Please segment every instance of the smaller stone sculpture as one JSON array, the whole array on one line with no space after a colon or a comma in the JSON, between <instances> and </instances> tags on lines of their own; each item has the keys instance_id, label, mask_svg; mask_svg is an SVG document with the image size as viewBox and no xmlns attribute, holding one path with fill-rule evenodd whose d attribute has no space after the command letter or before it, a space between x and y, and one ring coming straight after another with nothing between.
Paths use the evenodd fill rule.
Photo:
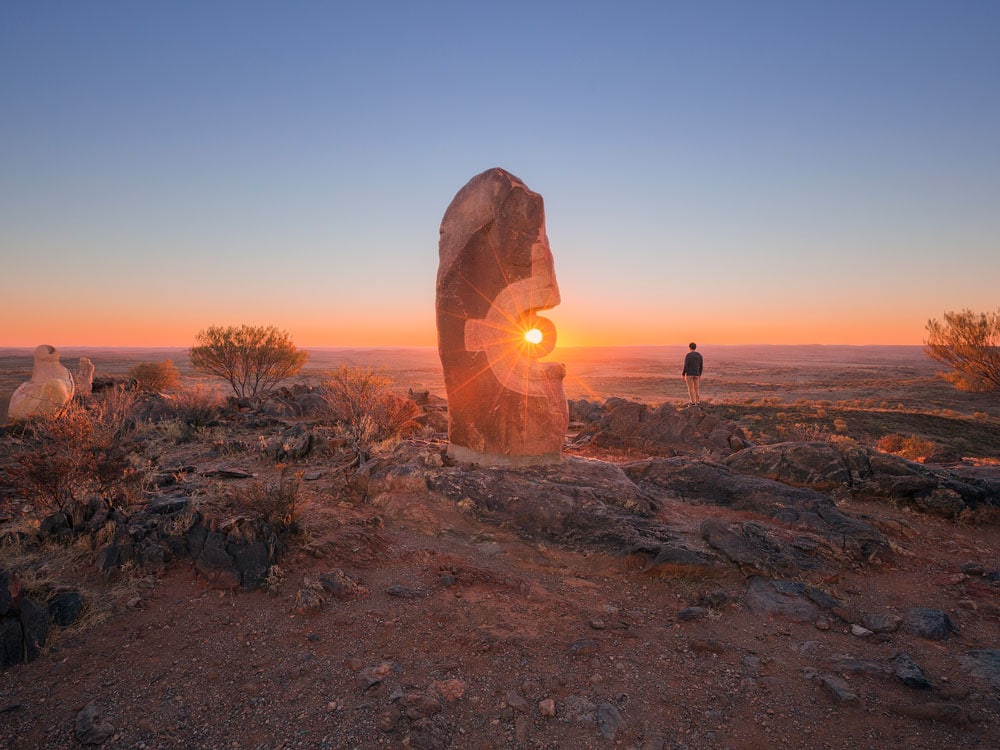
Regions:
<instances>
[{"instance_id":1,"label":"smaller stone sculpture","mask_svg":"<svg viewBox=\"0 0 1000 750\"><path fill-rule=\"evenodd\" d=\"M55 416L68 405L74 394L74 378L59 361L59 354L55 347L48 345L40 345L35 349L33 370L31 380L18 387L12 395L8 407L9 419L20 420L35 416Z\"/></svg>"},{"instance_id":2,"label":"smaller stone sculpture","mask_svg":"<svg viewBox=\"0 0 1000 750\"><path fill-rule=\"evenodd\" d=\"M75 379L76 391L76 395L82 398L89 397L92 393L93 378L95 370L95 366L89 358L81 357L78 366L78 372Z\"/></svg>"}]
</instances>

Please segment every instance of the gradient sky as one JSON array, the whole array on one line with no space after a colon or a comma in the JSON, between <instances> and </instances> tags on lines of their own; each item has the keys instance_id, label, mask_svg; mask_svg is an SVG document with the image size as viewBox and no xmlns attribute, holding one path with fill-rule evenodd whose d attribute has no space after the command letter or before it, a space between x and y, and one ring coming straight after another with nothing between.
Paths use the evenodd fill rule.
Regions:
<instances>
[{"instance_id":1,"label":"gradient sky","mask_svg":"<svg viewBox=\"0 0 1000 750\"><path fill-rule=\"evenodd\" d=\"M299 346L433 345L438 226L446 206L465 181L488 167L503 166L543 195L563 304L549 312L563 345L715 343L920 344L927 319L956 309L993 310L1000 305L1000 5L992 0L857 2L377 2L0 2L0 346L191 345L197 331L211 324L270 323L289 331Z\"/></svg>"}]
</instances>

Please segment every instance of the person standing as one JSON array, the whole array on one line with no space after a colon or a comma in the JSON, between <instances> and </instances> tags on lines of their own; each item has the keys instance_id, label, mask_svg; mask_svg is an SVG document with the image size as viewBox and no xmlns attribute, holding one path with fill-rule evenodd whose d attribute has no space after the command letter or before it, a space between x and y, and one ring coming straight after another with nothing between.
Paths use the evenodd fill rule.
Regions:
<instances>
[{"instance_id":1,"label":"person standing","mask_svg":"<svg viewBox=\"0 0 1000 750\"><path fill-rule=\"evenodd\" d=\"M685 357L683 366L682 375L686 383L689 399L689 405L700 405L699 384L703 369L703 358L701 354L696 351L696 343L693 342L689 344L689 351Z\"/></svg>"}]
</instances>

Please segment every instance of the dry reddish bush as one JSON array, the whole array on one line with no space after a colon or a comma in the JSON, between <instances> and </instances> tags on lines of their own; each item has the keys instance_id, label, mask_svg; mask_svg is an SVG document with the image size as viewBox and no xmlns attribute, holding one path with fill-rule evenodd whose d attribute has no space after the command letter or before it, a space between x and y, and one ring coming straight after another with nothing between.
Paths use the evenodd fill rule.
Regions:
<instances>
[{"instance_id":1,"label":"dry reddish bush","mask_svg":"<svg viewBox=\"0 0 1000 750\"><path fill-rule=\"evenodd\" d=\"M242 505L258 520L266 524L280 536L291 536L299 531L298 520L301 508L300 493L303 472L289 473L286 466L280 465L278 478L272 482L253 482L241 490L239 497Z\"/></svg>"},{"instance_id":2,"label":"dry reddish bush","mask_svg":"<svg viewBox=\"0 0 1000 750\"><path fill-rule=\"evenodd\" d=\"M191 388L183 390L176 395L175 402L178 418L185 424L194 428L199 428L207 426L218 417L224 403L223 399L216 389L199 384Z\"/></svg>"},{"instance_id":3,"label":"dry reddish bush","mask_svg":"<svg viewBox=\"0 0 1000 750\"><path fill-rule=\"evenodd\" d=\"M419 428L415 418L419 413L419 407L410 399L395 395L390 389L392 381L383 371L367 368L342 367L330 375L323 385L332 416L338 421L342 432L353 450L357 453L359 466L363 466L377 446L390 443Z\"/></svg>"},{"instance_id":4,"label":"dry reddish bush","mask_svg":"<svg viewBox=\"0 0 1000 750\"><path fill-rule=\"evenodd\" d=\"M160 362L142 362L134 366L130 371L130 375L143 390L160 392L173 389L178 387L181 374L171 359Z\"/></svg>"},{"instance_id":5,"label":"dry reddish bush","mask_svg":"<svg viewBox=\"0 0 1000 750\"><path fill-rule=\"evenodd\" d=\"M878 440L876 446L879 451L892 454L915 461L927 458L937 452L937 446L934 441L916 436L908 436L892 433L883 436Z\"/></svg>"},{"instance_id":6,"label":"dry reddish bush","mask_svg":"<svg viewBox=\"0 0 1000 750\"><path fill-rule=\"evenodd\" d=\"M14 450L13 462L6 472L14 488L25 492L38 509L49 512L59 510L91 493L99 493L112 504L127 504L134 495L142 478L142 471L136 468L131 458L129 435L136 429L131 413L135 404L135 394L120 387L97 394L85 405L74 401L59 417L37 418L27 422Z\"/></svg>"}]
</instances>

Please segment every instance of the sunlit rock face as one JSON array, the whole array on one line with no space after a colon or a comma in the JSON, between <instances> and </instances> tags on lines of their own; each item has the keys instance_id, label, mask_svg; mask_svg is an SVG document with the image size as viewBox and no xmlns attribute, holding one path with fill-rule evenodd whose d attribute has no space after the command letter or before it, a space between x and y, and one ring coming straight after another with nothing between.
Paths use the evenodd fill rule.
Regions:
<instances>
[{"instance_id":1,"label":"sunlit rock face","mask_svg":"<svg viewBox=\"0 0 1000 750\"><path fill-rule=\"evenodd\" d=\"M72 399L74 392L74 381L72 375L59 361L59 353L53 346L41 345L35 349L33 369L31 380L19 386L11 396L8 408L8 414L11 419L19 420L34 416L52 416L58 414Z\"/></svg>"},{"instance_id":2,"label":"sunlit rock face","mask_svg":"<svg viewBox=\"0 0 1000 750\"><path fill-rule=\"evenodd\" d=\"M564 365L538 361L555 347L556 333L553 323L537 313L555 306L561 301L546 232L542 197L506 171L495 167L474 177L457 194L443 216L440 232L436 309L439 347L448 399L450 455L457 460L489 465L528 465L559 461L568 423L568 409L563 387Z\"/></svg>"}]
</instances>

